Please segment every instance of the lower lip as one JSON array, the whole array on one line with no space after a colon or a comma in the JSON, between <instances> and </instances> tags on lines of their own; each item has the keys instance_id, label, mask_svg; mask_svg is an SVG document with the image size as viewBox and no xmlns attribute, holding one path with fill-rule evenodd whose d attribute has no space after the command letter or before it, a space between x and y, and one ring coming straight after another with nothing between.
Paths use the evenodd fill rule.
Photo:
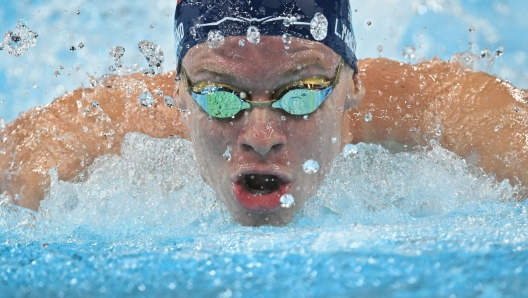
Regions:
<instances>
[{"instance_id":1,"label":"lower lip","mask_svg":"<svg viewBox=\"0 0 528 298\"><path fill-rule=\"evenodd\" d=\"M280 199L283 195L287 194L290 188L291 184L289 183L281 184L279 189L269 194L254 194L247 190L243 183L233 183L233 192L236 199L241 206L245 209L249 211L262 212L271 212L276 210L281 207Z\"/></svg>"}]
</instances>

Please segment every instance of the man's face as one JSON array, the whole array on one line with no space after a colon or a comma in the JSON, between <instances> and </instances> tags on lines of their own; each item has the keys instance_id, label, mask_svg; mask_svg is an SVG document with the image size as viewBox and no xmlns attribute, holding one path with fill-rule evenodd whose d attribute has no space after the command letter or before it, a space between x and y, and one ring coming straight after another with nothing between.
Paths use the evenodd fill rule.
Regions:
<instances>
[{"instance_id":1,"label":"man's face","mask_svg":"<svg viewBox=\"0 0 528 298\"><path fill-rule=\"evenodd\" d=\"M224 119L213 118L197 105L187 91L187 82L181 81L176 96L179 100L180 107L188 111L187 120L195 153L204 179L217 192L236 220L245 225L260 225L264 224L279 225L289 222L297 210L312 196L323 180L343 143L350 140L345 129L344 110L357 105L362 98L355 90L351 70L341 72L339 83L327 99L314 113L304 116L293 116L282 110L269 107L255 107L241 112L232 118ZM264 36L257 45L246 42L245 46L239 46L240 37L228 37L222 46L212 49L205 45L199 45L190 50L182 62L191 82L211 82L227 84L250 93L252 101L270 101L274 91L294 82L314 76L333 78L342 59L329 48L320 44L298 39L293 41L286 50L281 37ZM307 160L315 160L320 167L316 173L306 173L302 168ZM292 194L296 203L290 208L281 207L280 198L286 194Z\"/></svg>"}]
</instances>

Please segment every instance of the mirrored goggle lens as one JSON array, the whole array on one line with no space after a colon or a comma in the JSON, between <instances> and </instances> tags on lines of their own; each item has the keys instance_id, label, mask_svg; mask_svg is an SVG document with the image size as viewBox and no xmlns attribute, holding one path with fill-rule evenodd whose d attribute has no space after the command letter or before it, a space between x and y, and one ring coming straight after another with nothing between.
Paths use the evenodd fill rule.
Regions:
<instances>
[{"instance_id":1,"label":"mirrored goggle lens","mask_svg":"<svg viewBox=\"0 0 528 298\"><path fill-rule=\"evenodd\" d=\"M231 92L221 91L205 94L198 94L193 92L192 95L193 99L203 108L205 112L214 117L219 118L227 118L235 116L239 112L244 109L250 108L250 104L246 102L241 100L238 96Z\"/></svg>"},{"instance_id":2,"label":"mirrored goggle lens","mask_svg":"<svg viewBox=\"0 0 528 298\"><path fill-rule=\"evenodd\" d=\"M306 115L314 112L326 99L332 91L332 85L326 88L321 90L304 89L297 89L289 91L279 100L272 105L273 108L279 108L284 110L288 113L294 115Z\"/></svg>"},{"instance_id":3,"label":"mirrored goggle lens","mask_svg":"<svg viewBox=\"0 0 528 298\"><path fill-rule=\"evenodd\" d=\"M289 91L277 101L272 104L273 108L282 109L288 113L294 115L305 115L313 113L326 99L332 91L332 85L326 88L319 90L306 89L306 88L291 90ZM217 91L211 93L201 94L192 92L192 96L197 103L210 115L217 118L226 118L233 117L242 110L250 108L251 104L240 99L235 93L226 91Z\"/></svg>"}]
</instances>

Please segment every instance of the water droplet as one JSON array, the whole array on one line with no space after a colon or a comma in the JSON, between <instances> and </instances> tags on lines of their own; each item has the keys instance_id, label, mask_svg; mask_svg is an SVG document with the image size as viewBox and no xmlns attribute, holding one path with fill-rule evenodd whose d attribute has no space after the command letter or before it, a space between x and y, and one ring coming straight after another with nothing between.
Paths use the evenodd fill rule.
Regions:
<instances>
[{"instance_id":1,"label":"water droplet","mask_svg":"<svg viewBox=\"0 0 528 298\"><path fill-rule=\"evenodd\" d=\"M6 49L9 54L17 57L22 55L28 50L36 45L36 41L38 34L30 30L24 20L19 20L17 26L11 31L7 31L4 37L3 43L1 45L2 49Z\"/></svg>"},{"instance_id":2,"label":"water droplet","mask_svg":"<svg viewBox=\"0 0 528 298\"><path fill-rule=\"evenodd\" d=\"M333 145L334 144L337 143L338 139L337 137L333 137L331 140Z\"/></svg>"},{"instance_id":3,"label":"water droplet","mask_svg":"<svg viewBox=\"0 0 528 298\"><path fill-rule=\"evenodd\" d=\"M257 44L260 42L260 32L258 28L254 26L250 26L247 30L247 39L250 43Z\"/></svg>"},{"instance_id":4,"label":"water droplet","mask_svg":"<svg viewBox=\"0 0 528 298\"><path fill-rule=\"evenodd\" d=\"M303 118L304 120L308 120L309 118L309 116L308 115L304 115Z\"/></svg>"},{"instance_id":5,"label":"water droplet","mask_svg":"<svg viewBox=\"0 0 528 298\"><path fill-rule=\"evenodd\" d=\"M56 70L55 72L54 70L54 77L59 77L60 76L60 72Z\"/></svg>"},{"instance_id":6,"label":"water droplet","mask_svg":"<svg viewBox=\"0 0 528 298\"><path fill-rule=\"evenodd\" d=\"M370 22L369 20L367 23L368 26L371 26L372 24L371 20Z\"/></svg>"},{"instance_id":7,"label":"water droplet","mask_svg":"<svg viewBox=\"0 0 528 298\"><path fill-rule=\"evenodd\" d=\"M145 91L140 95L139 102L140 105L146 107L151 107L154 103L153 97L151 93L147 91Z\"/></svg>"},{"instance_id":8,"label":"water droplet","mask_svg":"<svg viewBox=\"0 0 528 298\"><path fill-rule=\"evenodd\" d=\"M419 5L417 10L420 15L423 15L428 12L428 10L427 6L423 5Z\"/></svg>"},{"instance_id":9,"label":"water droplet","mask_svg":"<svg viewBox=\"0 0 528 298\"><path fill-rule=\"evenodd\" d=\"M173 98L170 96L165 96L164 98L164 102L165 106L169 107L170 108L174 107L175 103Z\"/></svg>"},{"instance_id":10,"label":"water droplet","mask_svg":"<svg viewBox=\"0 0 528 298\"><path fill-rule=\"evenodd\" d=\"M162 64L164 61L164 54L159 45L153 42L147 41L142 41L138 43L138 48L145 58L149 66L149 70L142 72L149 75L153 75L159 72L162 68Z\"/></svg>"},{"instance_id":11,"label":"water droplet","mask_svg":"<svg viewBox=\"0 0 528 298\"><path fill-rule=\"evenodd\" d=\"M125 52L125 48L121 46L115 46L117 47L113 47L109 52L109 55L112 57L114 62L114 66L112 66L108 69L111 71L114 71L121 67L122 67L122 56L123 58Z\"/></svg>"},{"instance_id":12,"label":"water droplet","mask_svg":"<svg viewBox=\"0 0 528 298\"><path fill-rule=\"evenodd\" d=\"M88 132L88 129L85 125L83 128L83 132L86 133Z\"/></svg>"},{"instance_id":13,"label":"water droplet","mask_svg":"<svg viewBox=\"0 0 528 298\"><path fill-rule=\"evenodd\" d=\"M356 145L352 144L348 144L344 146L343 150L343 154L346 158L347 157L351 155L356 155L358 153L358 149Z\"/></svg>"},{"instance_id":14,"label":"water droplet","mask_svg":"<svg viewBox=\"0 0 528 298\"><path fill-rule=\"evenodd\" d=\"M150 29L153 29L155 27L152 25L150 25Z\"/></svg>"},{"instance_id":15,"label":"water droplet","mask_svg":"<svg viewBox=\"0 0 528 298\"><path fill-rule=\"evenodd\" d=\"M284 19L283 24L285 27L289 27L296 22L297 22L297 18L293 16L290 15L285 18L287 19Z\"/></svg>"},{"instance_id":16,"label":"water droplet","mask_svg":"<svg viewBox=\"0 0 528 298\"><path fill-rule=\"evenodd\" d=\"M239 45L240 47L244 47L245 45L245 40L244 39L240 39L239 41Z\"/></svg>"},{"instance_id":17,"label":"water droplet","mask_svg":"<svg viewBox=\"0 0 528 298\"><path fill-rule=\"evenodd\" d=\"M247 93L242 91L239 95L241 99L245 100L247 97Z\"/></svg>"},{"instance_id":18,"label":"water droplet","mask_svg":"<svg viewBox=\"0 0 528 298\"><path fill-rule=\"evenodd\" d=\"M282 36L282 40L284 44L288 45L291 44L292 40L292 35L288 34L289 33L284 33Z\"/></svg>"},{"instance_id":19,"label":"water droplet","mask_svg":"<svg viewBox=\"0 0 528 298\"><path fill-rule=\"evenodd\" d=\"M81 11L79 10L77 10L76 14L79 15L80 15Z\"/></svg>"},{"instance_id":20,"label":"water droplet","mask_svg":"<svg viewBox=\"0 0 528 298\"><path fill-rule=\"evenodd\" d=\"M78 48L81 49L85 47L83 46L85 46L83 42L81 42L78 44Z\"/></svg>"},{"instance_id":21,"label":"water droplet","mask_svg":"<svg viewBox=\"0 0 528 298\"><path fill-rule=\"evenodd\" d=\"M377 50L380 56L382 55L383 51L383 46L382 45L378 45L377 48Z\"/></svg>"},{"instance_id":22,"label":"water droplet","mask_svg":"<svg viewBox=\"0 0 528 298\"><path fill-rule=\"evenodd\" d=\"M409 59L414 60L416 57L416 51L415 47L411 46L407 46L403 51L402 49L402 54L405 59Z\"/></svg>"},{"instance_id":23,"label":"water droplet","mask_svg":"<svg viewBox=\"0 0 528 298\"><path fill-rule=\"evenodd\" d=\"M286 208L290 208L295 204L295 200L293 196L290 194L286 194L282 196L281 197L280 199L281 207Z\"/></svg>"},{"instance_id":24,"label":"water droplet","mask_svg":"<svg viewBox=\"0 0 528 298\"><path fill-rule=\"evenodd\" d=\"M305 173L310 174L314 174L318 172L319 168L319 164L314 160L307 160L303 165L303 169Z\"/></svg>"},{"instance_id":25,"label":"water droplet","mask_svg":"<svg viewBox=\"0 0 528 298\"><path fill-rule=\"evenodd\" d=\"M91 103L92 106L95 107L99 106L99 102L94 100L92 100Z\"/></svg>"},{"instance_id":26,"label":"water droplet","mask_svg":"<svg viewBox=\"0 0 528 298\"><path fill-rule=\"evenodd\" d=\"M364 117L364 120L367 122L371 122L373 118L373 117L371 112L367 112Z\"/></svg>"},{"instance_id":27,"label":"water droplet","mask_svg":"<svg viewBox=\"0 0 528 298\"><path fill-rule=\"evenodd\" d=\"M281 116L281 120L283 121L286 121L287 120L285 116L283 116L285 115Z\"/></svg>"},{"instance_id":28,"label":"water droplet","mask_svg":"<svg viewBox=\"0 0 528 298\"><path fill-rule=\"evenodd\" d=\"M502 127L499 125L495 127L494 130L496 132L498 132Z\"/></svg>"},{"instance_id":29,"label":"water droplet","mask_svg":"<svg viewBox=\"0 0 528 298\"><path fill-rule=\"evenodd\" d=\"M496 57L499 57L503 55L505 49L503 48L505 47L501 45L496 51L495 53Z\"/></svg>"},{"instance_id":30,"label":"water droplet","mask_svg":"<svg viewBox=\"0 0 528 298\"><path fill-rule=\"evenodd\" d=\"M208 36L207 43L210 48L217 48L221 46L223 44L225 39L221 31L217 30L211 30L208 34Z\"/></svg>"},{"instance_id":31,"label":"water droplet","mask_svg":"<svg viewBox=\"0 0 528 298\"><path fill-rule=\"evenodd\" d=\"M71 46L70 48L70 52L71 50L72 52L76 50L75 46Z\"/></svg>"},{"instance_id":32,"label":"water droplet","mask_svg":"<svg viewBox=\"0 0 528 298\"><path fill-rule=\"evenodd\" d=\"M230 161L232 157L231 158L231 153L232 147L230 146L229 145L223 155L223 157L226 161Z\"/></svg>"},{"instance_id":33,"label":"water droplet","mask_svg":"<svg viewBox=\"0 0 528 298\"><path fill-rule=\"evenodd\" d=\"M320 41L326 38L326 37L328 33L328 21L326 17L321 13L316 13L313 18L310 24L310 31L315 40Z\"/></svg>"},{"instance_id":34,"label":"water droplet","mask_svg":"<svg viewBox=\"0 0 528 298\"><path fill-rule=\"evenodd\" d=\"M208 120L207 118L208 122L212 122L213 120L212 116L208 116Z\"/></svg>"}]
</instances>

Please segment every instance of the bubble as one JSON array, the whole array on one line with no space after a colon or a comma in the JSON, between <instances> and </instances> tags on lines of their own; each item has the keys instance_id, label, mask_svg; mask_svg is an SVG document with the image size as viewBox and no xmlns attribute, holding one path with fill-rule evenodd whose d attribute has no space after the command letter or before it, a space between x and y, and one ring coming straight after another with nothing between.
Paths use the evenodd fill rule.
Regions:
<instances>
[{"instance_id":1,"label":"bubble","mask_svg":"<svg viewBox=\"0 0 528 298\"><path fill-rule=\"evenodd\" d=\"M290 208L295 204L295 200L293 196L290 194L286 194L282 196L281 197L280 199L281 207L286 208Z\"/></svg>"},{"instance_id":2,"label":"bubble","mask_svg":"<svg viewBox=\"0 0 528 298\"><path fill-rule=\"evenodd\" d=\"M146 91L142 93L139 98L139 104L142 106L147 107L151 107L154 103L153 97L151 93L147 91Z\"/></svg>"},{"instance_id":3,"label":"bubble","mask_svg":"<svg viewBox=\"0 0 528 298\"><path fill-rule=\"evenodd\" d=\"M170 96L165 96L164 98L164 102L165 106L169 107L170 108L174 107L175 103L173 98Z\"/></svg>"},{"instance_id":4,"label":"bubble","mask_svg":"<svg viewBox=\"0 0 528 298\"><path fill-rule=\"evenodd\" d=\"M358 152L358 147L356 145L352 144L348 144L344 146L343 150L343 154L346 158L347 157L351 155L356 155Z\"/></svg>"},{"instance_id":5,"label":"bubble","mask_svg":"<svg viewBox=\"0 0 528 298\"><path fill-rule=\"evenodd\" d=\"M217 30L211 30L208 34L207 43L210 48L217 48L221 46L224 42L225 39L221 31Z\"/></svg>"},{"instance_id":6,"label":"bubble","mask_svg":"<svg viewBox=\"0 0 528 298\"><path fill-rule=\"evenodd\" d=\"M239 41L239 45L240 47L244 47L245 45L245 40L244 39L240 39Z\"/></svg>"},{"instance_id":7,"label":"bubble","mask_svg":"<svg viewBox=\"0 0 528 298\"><path fill-rule=\"evenodd\" d=\"M230 146L229 145L223 155L223 157L226 161L230 161L232 157L231 155L232 147Z\"/></svg>"},{"instance_id":8,"label":"bubble","mask_svg":"<svg viewBox=\"0 0 528 298\"><path fill-rule=\"evenodd\" d=\"M257 44L260 42L260 32L258 28L254 26L250 26L247 30L247 39L250 43Z\"/></svg>"},{"instance_id":9,"label":"bubble","mask_svg":"<svg viewBox=\"0 0 528 298\"><path fill-rule=\"evenodd\" d=\"M22 55L28 50L36 45L36 41L38 34L30 30L27 26L25 20L19 20L17 26L11 31L7 31L4 37L3 43L1 45L2 50L5 48L9 54L17 57Z\"/></svg>"},{"instance_id":10,"label":"bubble","mask_svg":"<svg viewBox=\"0 0 528 298\"><path fill-rule=\"evenodd\" d=\"M371 112L367 112L364 117L364 120L367 122L371 122L373 118L373 117Z\"/></svg>"},{"instance_id":11,"label":"bubble","mask_svg":"<svg viewBox=\"0 0 528 298\"><path fill-rule=\"evenodd\" d=\"M315 40L320 41L326 38L328 31L328 21L326 17L321 13L316 13L313 18L310 24L310 31Z\"/></svg>"},{"instance_id":12,"label":"bubble","mask_svg":"<svg viewBox=\"0 0 528 298\"><path fill-rule=\"evenodd\" d=\"M307 160L303 165L303 169L305 173L310 174L314 174L318 172L319 168L319 164L314 160Z\"/></svg>"},{"instance_id":13,"label":"bubble","mask_svg":"<svg viewBox=\"0 0 528 298\"><path fill-rule=\"evenodd\" d=\"M143 72L146 74L152 75L157 73L161 70L164 59L164 54L159 45L153 42L147 41L142 41L138 43L138 47L140 51L144 56L147 61L149 66L149 70Z\"/></svg>"}]
</instances>

